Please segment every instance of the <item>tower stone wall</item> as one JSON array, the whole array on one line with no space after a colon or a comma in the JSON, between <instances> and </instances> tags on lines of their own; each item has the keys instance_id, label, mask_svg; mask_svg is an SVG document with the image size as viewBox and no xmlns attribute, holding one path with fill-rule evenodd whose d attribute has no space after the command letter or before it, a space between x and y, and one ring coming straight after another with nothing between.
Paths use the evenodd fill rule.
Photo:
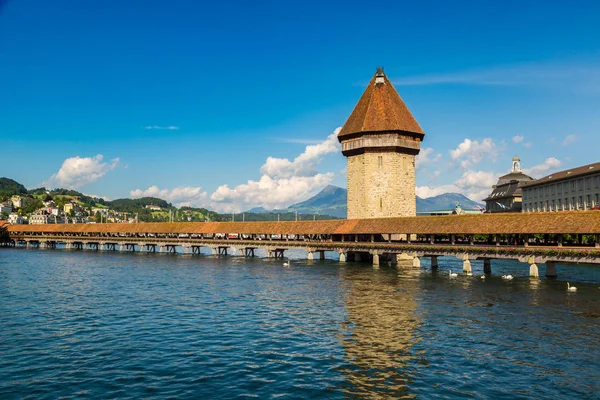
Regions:
<instances>
[{"instance_id":1,"label":"tower stone wall","mask_svg":"<svg viewBox=\"0 0 600 400\"><path fill-rule=\"evenodd\" d=\"M348 182L348 219L355 219L412 216L416 215L415 178L415 155L392 152L368 152L348 157L347 162Z\"/></svg>"},{"instance_id":2,"label":"tower stone wall","mask_svg":"<svg viewBox=\"0 0 600 400\"><path fill-rule=\"evenodd\" d=\"M338 139L342 146L342 152L347 158L348 200L347 207L349 219L357 219L416 216L415 157L420 152L420 144L424 137L424 133L381 68L379 68L364 92L339 134Z\"/></svg>"}]
</instances>

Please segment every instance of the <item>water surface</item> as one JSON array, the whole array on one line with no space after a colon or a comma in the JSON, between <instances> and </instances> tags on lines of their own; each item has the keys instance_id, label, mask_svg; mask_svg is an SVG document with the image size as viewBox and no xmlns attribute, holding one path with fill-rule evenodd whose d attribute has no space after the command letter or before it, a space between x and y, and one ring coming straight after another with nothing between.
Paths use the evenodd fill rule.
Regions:
<instances>
[{"instance_id":1,"label":"water surface","mask_svg":"<svg viewBox=\"0 0 600 400\"><path fill-rule=\"evenodd\" d=\"M473 262L474 276L448 279L448 268L460 273L460 261L450 258L440 260L440 272L432 274L425 259L421 271L384 266L376 270L367 264L296 260L287 269L278 261L256 258L134 254L48 250L0 249L0 398L150 398L497 398L599 398L600 386L600 267L558 265L558 280L529 280L527 266L514 262L494 261L493 274L512 273L518 278L508 283L497 277L481 280L482 265ZM576 294L566 293L566 279L580 288Z\"/></svg>"}]
</instances>

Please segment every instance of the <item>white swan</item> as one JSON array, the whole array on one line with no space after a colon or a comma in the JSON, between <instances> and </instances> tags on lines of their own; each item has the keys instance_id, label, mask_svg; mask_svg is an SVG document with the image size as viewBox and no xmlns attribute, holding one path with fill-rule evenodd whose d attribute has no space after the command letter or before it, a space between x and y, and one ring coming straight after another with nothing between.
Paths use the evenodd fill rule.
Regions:
<instances>
[{"instance_id":1,"label":"white swan","mask_svg":"<svg viewBox=\"0 0 600 400\"><path fill-rule=\"evenodd\" d=\"M485 275L481 275L480 279L481 278L483 280L487 279L486 278L486 276Z\"/></svg>"},{"instance_id":2,"label":"white swan","mask_svg":"<svg viewBox=\"0 0 600 400\"><path fill-rule=\"evenodd\" d=\"M503 274L502 279L507 280L511 280L515 278L513 276L509 274L510 275L504 275Z\"/></svg>"},{"instance_id":3,"label":"white swan","mask_svg":"<svg viewBox=\"0 0 600 400\"><path fill-rule=\"evenodd\" d=\"M289 267L290 265L290 263L288 262L286 262L284 263L283 264L284 267Z\"/></svg>"},{"instance_id":4,"label":"white swan","mask_svg":"<svg viewBox=\"0 0 600 400\"><path fill-rule=\"evenodd\" d=\"M459 275L456 273L452 273L451 269L450 271L449 269L449 278L455 278Z\"/></svg>"},{"instance_id":5,"label":"white swan","mask_svg":"<svg viewBox=\"0 0 600 400\"><path fill-rule=\"evenodd\" d=\"M577 291L577 287L573 286L572 285L571 287L569 282L567 282L567 291L570 292L575 292Z\"/></svg>"}]
</instances>

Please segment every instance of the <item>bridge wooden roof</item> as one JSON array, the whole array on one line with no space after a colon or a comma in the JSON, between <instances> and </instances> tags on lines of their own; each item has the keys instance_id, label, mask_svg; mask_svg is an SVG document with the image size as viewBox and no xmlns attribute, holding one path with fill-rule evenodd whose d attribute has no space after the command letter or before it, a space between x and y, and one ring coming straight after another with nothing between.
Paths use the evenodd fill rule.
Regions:
<instances>
[{"instance_id":1,"label":"bridge wooden roof","mask_svg":"<svg viewBox=\"0 0 600 400\"><path fill-rule=\"evenodd\" d=\"M115 224L57 224L35 225L9 225L9 232L14 233L22 232L71 233L79 232L98 233L167 233L207 234L224 233L255 234L385 234L389 233L432 234L540 234L544 233L555 234L600 234L600 211L568 211L551 213L507 213L472 215L459 215L349 220L332 220L285 222L194 222Z\"/></svg>"}]
</instances>

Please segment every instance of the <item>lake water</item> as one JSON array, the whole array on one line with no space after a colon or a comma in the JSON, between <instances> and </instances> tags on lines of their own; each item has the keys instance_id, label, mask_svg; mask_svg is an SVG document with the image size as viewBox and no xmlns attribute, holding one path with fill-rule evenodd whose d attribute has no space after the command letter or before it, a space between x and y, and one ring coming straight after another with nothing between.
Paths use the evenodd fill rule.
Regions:
<instances>
[{"instance_id":1,"label":"lake water","mask_svg":"<svg viewBox=\"0 0 600 400\"><path fill-rule=\"evenodd\" d=\"M460 273L461 263L453 258L440 258L440 271L432 273L425 258L421 271L383 265L375 270L368 264L294 260L288 269L279 261L256 258L134 254L53 250L0 249L0 398L62 399L77 398L393 398L600 399L600 267L558 265L558 280L529 280L527 266L516 262L493 261L493 274L512 273L518 277L509 283L495 276L481 281L482 264L473 262L474 276L448 279L448 268ZM578 293L566 293L566 280L579 287ZM290 253L300 259L303 253Z\"/></svg>"}]
</instances>

